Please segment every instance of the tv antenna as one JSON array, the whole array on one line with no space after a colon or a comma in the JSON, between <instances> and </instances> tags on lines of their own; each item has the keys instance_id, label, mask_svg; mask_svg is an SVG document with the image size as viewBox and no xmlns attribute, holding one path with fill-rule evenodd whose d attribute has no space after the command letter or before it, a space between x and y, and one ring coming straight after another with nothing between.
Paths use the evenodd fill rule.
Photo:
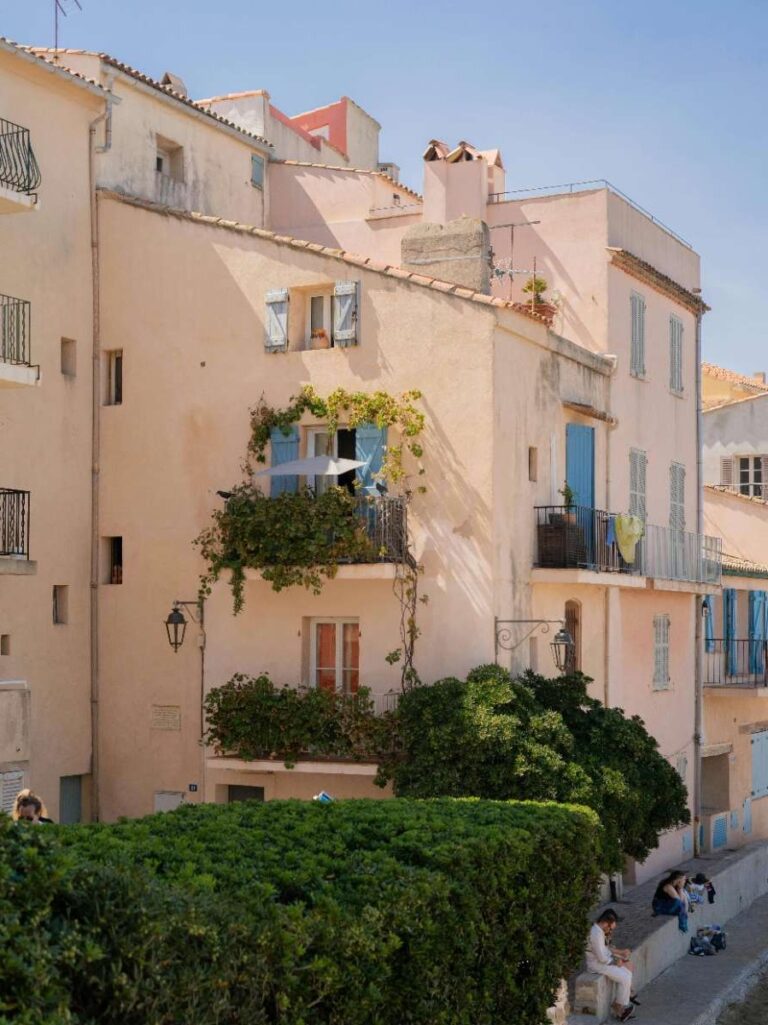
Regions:
<instances>
[{"instance_id":1,"label":"tv antenna","mask_svg":"<svg viewBox=\"0 0 768 1025\"><path fill-rule=\"evenodd\" d=\"M54 60L59 48L59 15L67 17L73 3L82 12L82 6L79 0L53 0L54 16Z\"/></svg>"}]
</instances>

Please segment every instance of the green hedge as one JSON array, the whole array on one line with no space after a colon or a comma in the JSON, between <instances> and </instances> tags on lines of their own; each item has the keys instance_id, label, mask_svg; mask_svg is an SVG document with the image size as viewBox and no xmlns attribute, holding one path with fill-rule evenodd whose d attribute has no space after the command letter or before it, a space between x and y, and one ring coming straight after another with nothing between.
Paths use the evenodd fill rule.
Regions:
<instances>
[{"instance_id":1,"label":"green hedge","mask_svg":"<svg viewBox=\"0 0 768 1025\"><path fill-rule=\"evenodd\" d=\"M394 741L394 718L392 712L376 717L369 690L363 688L354 696L314 688L301 690L287 686L277 687L266 674L255 677L237 674L225 684L210 691L205 700L207 731L206 740L217 752L247 759L281 757L290 765L300 756L332 756L357 760L377 760L380 755L388 753Z\"/></svg>"},{"instance_id":2,"label":"green hedge","mask_svg":"<svg viewBox=\"0 0 768 1025\"><path fill-rule=\"evenodd\" d=\"M7 1020L32 1025L84 1025L404 1025L540 1025L559 978L577 963L583 943L584 921L595 892L599 825L590 810L559 805L445 799L430 801L352 801L323 806L299 801L187 807L170 814L115 825L45 830L58 842L38 848L40 828L2 825L16 846L0 843L0 911L12 907L15 893L10 882L27 857L49 862L50 878L40 871L41 909L23 931L26 977L0 961L0 992L14 988L23 1009L6 1010ZM46 982L42 998L20 979L38 980ZM77 937L77 955L64 941Z\"/></svg>"}]
</instances>

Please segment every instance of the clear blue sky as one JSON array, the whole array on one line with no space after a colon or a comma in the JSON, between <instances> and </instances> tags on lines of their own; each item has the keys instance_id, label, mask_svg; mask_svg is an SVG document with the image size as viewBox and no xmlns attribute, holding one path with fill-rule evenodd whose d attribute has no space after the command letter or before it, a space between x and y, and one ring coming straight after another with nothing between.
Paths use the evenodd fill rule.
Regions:
<instances>
[{"instance_id":1,"label":"clear blue sky","mask_svg":"<svg viewBox=\"0 0 768 1025\"><path fill-rule=\"evenodd\" d=\"M420 154L429 138L466 139L483 148L500 147L506 162L508 189L605 177L692 242L702 256L704 295L714 310L704 319L704 357L745 372L768 368L763 307L768 276L768 164L766 140L768 0L553 0L491 4L451 0L412 0L263 3L249 0L82 0L83 12L73 10L61 23L61 45L107 51L155 77L170 69L184 77L194 97L263 86L279 107L292 114L349 94L383 124L381 156L399 163L407 183L420 188ZM52 45L52 0L0 0L0 33L19 42Z\"/></svg>"}]
</instances>

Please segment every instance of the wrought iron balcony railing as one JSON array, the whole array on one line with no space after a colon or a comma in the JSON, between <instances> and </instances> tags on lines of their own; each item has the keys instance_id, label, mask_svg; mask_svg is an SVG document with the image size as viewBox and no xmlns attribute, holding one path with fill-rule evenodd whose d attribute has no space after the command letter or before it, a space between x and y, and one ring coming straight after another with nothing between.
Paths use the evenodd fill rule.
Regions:
<instances>
[{"instance_id":1,"label":"wrought iron balcony railing","mask_svg":"<svg viewBox=\"0 0 768 1025\"><path fill-rule=\"evenodd\" d=\"M376 554L376 561L395 562L403 560L407 555L407 510L404 498L380 496L376 497L363 496L356 499L356 513L365 526L366 532Z\"/></svg>"},{"instance_id":2,"label":"wrought iron balcony railing","mask_svg":"<svg viewBox=\"0 0 768 1025\"><path fill-rule=\"evenodd\" d=\"M30 335L31 313L31 307L29 302L12 297L0 294L0 362L31 366L31 340Z\"/></svg>"},{"instance_id":3,"label":"wrought iron balcony railing","mask_svg":"<svg viewBox=\"0 0 768 1025\"><path fill-rule=\"evenodd\" d=\"M31 146L29 130L4 119L0 118L0 186L5 186L17 192L29 195L35 193L41 182L41 173Z\"/></svg>"},{"instance_id":4,"label":"wrought iron balcony railing","mask_svg":"<svg viewBox=\"0 0 768 1025\"><path fill-rule=\"evenodd\" d=\"M644 536L636 546L634 560L630 565L622 556L615 538L615 515L588 507L563 505L535 507L537 551L535 565L546 568L581 568L599 571L647 575L655 578L696 583L719 584L721 579L722 539L646 524Z\"/></svg>"},{"instance_id":5,"label":"wrought iron balcony railing","mask_svg":"<svg viewBox=\"0 0 768 1025\"><path fill-rule=\"evenodd\" d=\"M30 508L30 492L4 488L0 488L0 556L8 556L29 559Z\"/></svg>"},{"instance_id":6,"label":"wrought iron balcony railing","mask_svg":"<svg viewBox=\"0 0 768 1025\"><path fill-rule=\"evenodd\" d=\"M705 687L737 687L746 688L768 687L768 641L752 639L718 639L704 641L703 672L703 683Z\"/></svg>"}]
</instances>

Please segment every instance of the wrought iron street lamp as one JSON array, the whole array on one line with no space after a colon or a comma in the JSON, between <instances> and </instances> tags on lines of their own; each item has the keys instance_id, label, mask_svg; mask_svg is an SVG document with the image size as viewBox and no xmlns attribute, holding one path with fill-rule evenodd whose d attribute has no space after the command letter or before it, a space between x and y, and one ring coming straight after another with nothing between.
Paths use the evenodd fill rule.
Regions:
<instances>
[{"instance_id":1,"label":"wrought iron street lamp","mask_svg":"<svg viewBox=\"0 0 768 1025\"><path fill-rule=\"evenodd\" d=\"M538 631L542 634L549 634L551 626L557 624L559 627L550 646L554 662L559 672L564 673L572 659L575 648L575 643L565 624L565 620L547 620L543 619L527 620L501 620L497 618L495 622L495 653L497 662L499 650L513 652L526 640ZM521 637L513 643L513 628L518 626L527 628Z\"/></svg>"},{"instance_id":2,"label":"wrought iron street lamp","mask_svg":"<svg viewBox=\"0 0 768 1025\"><path fill-rule=\"evenodd\" d=\"M174 600L171 611L165 621L167 636L170 645L176 653L184 642L187 626L187 620L182 609L189 609L189 614L194 621L202 625L203 619L203 610L202 603L198 601L191 602Z\"/></svg>"}]
</instances>

